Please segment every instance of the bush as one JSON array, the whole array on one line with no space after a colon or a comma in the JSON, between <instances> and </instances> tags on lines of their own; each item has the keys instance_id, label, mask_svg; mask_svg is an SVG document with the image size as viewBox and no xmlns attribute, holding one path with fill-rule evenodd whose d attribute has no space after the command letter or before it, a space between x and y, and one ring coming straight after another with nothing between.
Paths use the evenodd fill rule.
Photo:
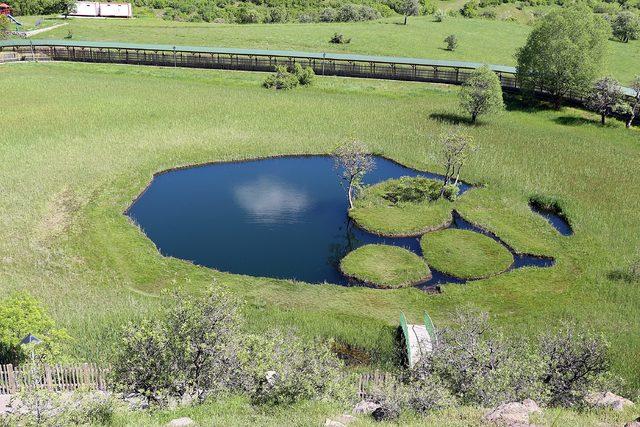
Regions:
<instances>
[{"instance_id":1,"label":"bush","mask_svg":"<svg viewBox=\"0 0 640 427\"><path fill-rule=\"evenodd\" d=\"M267 77L263 83L263 86L268 89L285 90L291 89L295 87L299 84L298 78L293 74L289 72L286 66L276 66L275 73Z\"/></svg>"},{"instance_id":2,"label":"bush","mask_svg":"<svg viewBox=\"0 0 640 427\"><path fill-rule=\"evenodd\" d=\"M595 386L601 385L609 368L608 349L608 344L603 338L590 332L578 329L575 325L569 324L563 326L558 330L542 335L539 340L539 348L543 363L543 369L541 380L548 394L548 404L558 406L579 406L583 404L584 398L591 390Z\"/></svg>"},{"instance_id":3,"label":"bush","mask_svg":"<svg viewBox=\"0 0 640 427\"><path fill-rule=\"evenodd\" d=\"M8 18L4 15L0 15L0 38L4 38L7 36L3 33L10 31L11 27L11 23Z\"/></svg>"},{"instance_id":4,"label":"bush","mask_svg":"<svg viewBox=\"0 0 640 427\"><path fill-rule=\"evenodd\" d=\"M268 333L266 336L252 336L247 338L243 352L245 365L252 383L251 398L254 403L275 405L282 404L291 404L302 400L317 399L329 397L338 400L344 400L355 392L348 384L355 384L342 375L343 363L333 355L328 346L319 341L304 341L298 338L294 331Z\"/></svg>"},{"instance_id":5,"label":"bush","mask_svg":"<svg viewBox=\"0 0 640 427\"><path fill-rule=\"evenodd\" d=\"M351 42L351 38L346 38L340 33L334 33L330 40L330 43L337 44L347 44Z\"/></svg>"},{"instance_id":6,"label":"bush","mask_svg":"<svg viewBox=\"0 0 640 427\"><path fill-rule=\"evenodd\" d=\"M461 15L467 18L473 18L477 17L479 12L478 8L478 4L476 0L471 0L464 4L460 12Z\"/></svg>"},{"instance_id":7,"label":"bush","mask_svg":"<svg viewBox=\"0 0 640 427\"><path fill-rule=\"evenodd\" d=\"M270 23L282 23L287 21L288 19L288 14L287 9L282 7L277 7L279 8L273 8L269 9L267 21Z\"/></svg>"},{"instance_id":8,"label":"bush","mask_svg":"<svg viewBox=\"0 0 640 427\"><path fill-rule=\"evenodd\" d=\"M328 7L322 10L319 18L321 22L332 22L336 21L338 16L338 13L334 8Z\"/></svg>"},{"instance_id":9,"label":"bush","mask_svg":"<svg viewBox=\"0 0 640 427\"><path fill-rule=\"evenodd\" d=\"M442 196L451 201L455 201L457 199L460 190L458 186L453 184L448 184L442 187Z\"/></svg>"},{"instance_id":10,"label":"bush","mask_svg":"<svg viewBox=\"0 0 640 427\"><path fill-rule=\"evenodd\" d=\"M302 86L306 86L311 85L315 77L315 73L311 67L303 67L299 64L296 63L294 67L294 74L298 80L298 83Z\"/></svg>"},{"instance_id":11,"label":"bush","mask_svg":"<svg viewBox=\"0 0 640 427\"><path fill-rule=\"evenodd\" d=\"M497 17L497 13L495 9L489 9L483 11L480 16L483 18L490 19L496 19Z\"/></svg>"},{"instance_id":12,"label":"bush","mask_svg":"<svg viewBox=\"0 0 640 427\"><path fill-rule=\"evenodd\" d=\"M442 185L439 181L437 181L422 177L416 177L412 178L406 177L402 177L396 180L390 181L386 184L386 190L382 196L386 200L394 204L401 203L418 203L426 201L432 201L438 199L440 196Z\"/></svg>"},{"instance_id":13,"label":"bush","mask_svg":"<svg viewBox=\"0 0 640 427\"><path fill-rule=\"evenodd\" d=\"M305 13L304 14L300 14L298 17L298 21L301 23L311 23L316 21L315 17L311 14Z\"/></svg>"},{"instance_id":14,"label":"bush","mask_svg":"<svg viewBox=\"0 0 640 427\"><path fill-rule=\"evenodd\" d=\"M338 12L337 20L342 22L363 21L377 19L381 17L379 12L371 7L366 5L357 5L348 3L341 6Z\"/></svg>"},{"instance_id":15,"label":"bush","mask_svg":"<svg viewBox=\"0 0 640 427\"><path fill-rule=\"evenodd\" d=\"M437 22L442 22L447 18L447 14L442 10L441 11L440 9L436 11L434 15L434 20Z\"/></svg>"},{"instance_id":16,"label":"bush","mask_svg":"<svg viewBox=\"0 0 640 427\"><path fill-rule=\"evenodd\" d=\"M632 11L622 11L617 14L611 23L613 36L622 42L626 43L631 40L637 40L640 36L640 17Z\"/></svg>"},{"instance_id":17,"label":"bush","mask_svg":"<svg viewBox=\"0 0 640 427\"><path fill-rule=\"evenodd\" d=\"M458 41L457 37L453 34L449 35L444 40L447 46L447 50L452 51L456 49L458 45Z\"/></svg>"},{"instance_id":18,"label":"bush","mask_svg":"<svg viewBox=\"0 0 640 427\"><path fill-rule=\"evenodd\" d=\"M112 372L116 389L125 393L140 393L154 403L161 405L167 404L171 399L186 400L197 399L201 401L207 397L229 390L242 389L242 380L237 357L239 342L237 304L225 290L212 287L202 296L194 296L179 291L171 294L158 316L127 325L123 331L121 342L116 351Z\"/></svg>"},{"instance_id":19,"label":"bush","mask_svg":"<svg viewBox=\"0 0 640 427\"><path fill-rule=\"evenodd\" d=\"M526 398L540 399L543 390L538 380L541 363L525 342L509 342L498 332L491 330L486 313L471 311L458 313L457 328L443 330L439 336L434 352L425 357L414 369L414 381L422 382L439 380L464 404L491 406L505 402L522 400Z\"/></svg>"}]
</instances>

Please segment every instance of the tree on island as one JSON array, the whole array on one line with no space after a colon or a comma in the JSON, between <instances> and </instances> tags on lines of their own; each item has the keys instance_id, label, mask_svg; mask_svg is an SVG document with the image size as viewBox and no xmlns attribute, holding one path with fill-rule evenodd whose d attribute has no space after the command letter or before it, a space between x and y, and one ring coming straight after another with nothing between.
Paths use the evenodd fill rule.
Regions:
<instances>
[{"instance_id":1,"label":"tree on island","mask_svg":"<svg viewBox=\"0 0 640 427\"><path fill-rule=\"evenodd\" d=\"M420 9L420 5L419 0L405 0L402 9L403 9L404 19L404 25L407 25L407 22L408 16L415 16L419 15Z\"/></svg>"},{"instance_id":2,"label":"tree on island","mask_svg":"<svg viewBox=\"0 0 640 427\"><path fill-rule=\"evenodd\" d=\"M621 11L616 15L611 24L613 36L625 44L631 40L637 40L640 36L640 18L634 13L630 11Z\"/></svg>"},{"instance_id":3,"label":"tree on island","mask_svg":"<svg viewBox=\"0 0 640 427\"><path fill-rule=\"evenodd\" d=\"M365 144L357 140L353 140L342 145L335 149L332 155L334 159L335 167L347 190L349 207L353 209L353 201L357 192L362 186L362 180L366 174L375 168L375 163L373 157Z\"/></svg>"},{"instance_id":4,"label":"tree on island","mask_svg":"<svg viewBox=\"0 0 640 427\"><path fill-rule=\"evenodd\" d=\"M442 135L440 141L442 162L445 170L444 180L440 195L442 197L447 189L446 187L454 181L452 185L457 186L459 179L461 170L475 150L473 138L463 132L459 129L451 129Z\"/></svg>"},{"instance_id":5,"label":"tree on island","mask_svg":"<svg viewBox=\"0 0 640 427\"><path fill-rule=\"evenodd\" d=\"M607 39L610 33L609 24L586 7L570 7L552 11L544 17L540 21L530 34L526 43L516 54L517 62L517 76L520 86L531 93L541 90L549 94L553 99L555 107L559 108L563 98L571 94L583 94L592 88L593 84L603 65Z\"/></svg>"},{"instance_id":6,"label":"tree on island","mask_svg":"<svg viewBox=\"0 0 640 427\"><path fill-rule=\"evenodd\" d=\"M596 82L594 88L587 101L587 106L601 116L601 124L605 125L606 117L623 108L623 103L624 95L618 81L611 77L604 77Z\"/></svg>"},{"instance_id":7,"label":"tree on island","mask_svg":"<svg viewBox=\"0 0 640 427\"><path fill-rule=\"evenodd\" d=\"M479 115L501 112L504 108L501 83L497 75L487 67L483 66L473 71L468 79L463 84L459 93L461 108L471 115L471 122L475 123Z\"/></svg>"}]
</instances>

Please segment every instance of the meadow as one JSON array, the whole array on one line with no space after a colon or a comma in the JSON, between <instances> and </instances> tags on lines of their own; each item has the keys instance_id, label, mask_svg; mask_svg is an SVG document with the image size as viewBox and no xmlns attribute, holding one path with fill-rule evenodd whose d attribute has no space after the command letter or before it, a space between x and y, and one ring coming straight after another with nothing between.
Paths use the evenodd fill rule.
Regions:
<instances>
[{"instance_id":1,"label":"meadow","mask_svg":"<svg viewBox=\"0 0 640 427\"><path fill-rule=\"evenodd\" d=\"M163 289L180 286L197 291L213 281L228 286L245 300L246 329L259 332L274 327L297 327L305 336L321 336L368 352L373 366L388 367L396 361L394 335L401 309L414 321L427 309L437 325L445 325L458 307L470 305L489 311L496 321L515 334L532 334L549 328L562 319L577 321L601 331L612 344L614 371L627 379L629 393L637 393L640 382L640 323L640 284L616 279L613 273L628 267L640 246L638 187L640 183L639 133L614 120L602 128L593 114L569 108L559 110L525 109L512 101L504 114L467 129L481 147L463 174L464 181L485 184L462 197L458 208L463 216L495 232L517 250L555 256L557 263L552 269L525 268L464 285L447 285L443 294L431 296L416 289L383 290L304 283L227 274L159 255L151 241L122 214L157 171L181 165L283 154L327 153L350 137L364 140L375 152L416 168L442 173L436 146L438 135L458 120L456 87L398 82L319 77L315 86L287 92L272 92L260 87L264 74L90 64L35 63L2 65L3 82L0 187L0 269L3 291L28 290L41 300L75 339L66 348L74 359L104 361L121 323L154 309ZM560 199L576 234L568 238L559 235L545 220L529 211L528 198L541 194Z\"/></svg>"},{"instance_id":2,"label":"meadow","mask_svg":"<svg viewBox=\"0 0 640 427\"><path fill-rule=\"evenodd\" d=\"M130 20L69 19L69 25L35 36L44 39L61 39L71 34L73 40L93 40L159 44L293 50L316 52L344 52L373 55L401 56L434 59L472 61L504 65L515 65L514 53L523 45L532 26L523 23L483 19L448 18L443 22L435 22L432 16L411 17L407 26L401 25L402 17L396 17L367 22L298 24L294 23L238 25L228 24L190 23L166 21L153 17L143 17ZM611 40L604 70L627 85L640 70L640 40L623 43ZM456 34L460 46L453 52L447 51L443 39L451 34ZM339 45L329 43L331 36L337 32L351 39L351 43ZM28 23L36 18L25 18Z\"/></svg>"}]
</instances>

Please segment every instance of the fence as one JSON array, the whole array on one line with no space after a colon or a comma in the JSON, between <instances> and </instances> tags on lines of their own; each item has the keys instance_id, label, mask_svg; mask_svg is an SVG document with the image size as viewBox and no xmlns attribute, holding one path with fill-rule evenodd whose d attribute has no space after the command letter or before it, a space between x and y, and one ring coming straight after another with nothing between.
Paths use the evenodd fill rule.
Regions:
<instances>
[{"instance_id":1,"label":"fence","mask_svg":"<svg viewBox=\"0 0 640 427\"><path fill-rule=\"evenodd\" d=\"M27 389L47 389L53 391L69 391L79 389L90 389L105 390L107 385L106 380L109 369L92 364L85 363L76 365L65 366L59 365L42 365L34 367L27 365L15 367L10 364L6 365L0 365L0 395L11 394Z\"/></svg>"},{"instance_id":2,"label":"fence","mask_svg":"<svg viewBox=\"0 0 640 427\"><path fill-rule=\"evenodd\" d=\"M366 399L371 397L372 393L375 389L379 389L384 387L389 383L393 382L395 378L392 374L384 372L376 371L372 373L365 373L360 376L358 384L357 394L360 399Z\"/></svg>"}]
</instances>

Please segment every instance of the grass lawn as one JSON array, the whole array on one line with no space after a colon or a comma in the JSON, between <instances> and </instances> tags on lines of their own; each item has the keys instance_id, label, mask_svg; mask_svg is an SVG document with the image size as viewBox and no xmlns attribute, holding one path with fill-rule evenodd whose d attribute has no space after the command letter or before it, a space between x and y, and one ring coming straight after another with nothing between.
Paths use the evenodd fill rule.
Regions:
<instances>
[{"instance_id":1,"label":"grass lawn","mask_svg":"<svg viewBox=\"0 0 640 427\"><path fill-rule=\"evenodd\" d=\"M514 54L525 42L531 26L515 22L481 19L450 18L440 23L434 22L431 16L410 18L408 26L399 25L403 17L388 18L376 21L351 23L277 24L264 24L244 25L172 22L150 17L146 17L129 20L117 20L69 19L70 25L41 34L36 37L47 39L60 39L72 32L74 40L93 40L186 45L249 48L297 50L319 52L347 52L363 54L416 57L434 59L477 61L496 64L515 65ZM640 68L640 40L624 43L610 40L605 73L609 73L628 84ZM446 51L443 39L452 33L458 37L459 45L455 52ZM348 38L352 38L351 43L343 45L330 44L329 40L335 32L342 33Z\"/></svg>"},{"instance_id":2,"label":"grass lawn","mask_svg":"<svg viewBox=\"0 0 640 427\"><path fill-rule=\"evenodd\" d=\"M426 234L421 238L421 245L424 256L433 268L456 277L467 279L487 277L507 270L513 262L513 256L506 247L487 236L469 230L453 229L446 229Z\"/></svg>"},{"instance_id":3,"label":"grass lawn","mask_svg":"<svg viewBox=\"0 0 640 427\"><path fill-rule=\"evenodd\" d=\"M265 74L111 65L54 63L0 65L3 80L0 185L0 272L3 293L19 289L30 291L44 303L75 339L67 350L80 360L103 360L119 324L156 308L160 290L179 286L198 291L213 281L228 286L246 301L244 328L259 332L275 326L296 326L303 335L329 337L367 351L381 364L394 362L394 330L400 309L417 322L426 308L437 326L445 325L458 307L471 304L490 312L495 320L513 333L530 334L545 330L561 319L571 319L601 330L611 343L615 372L628 379L630 392L640 387L640 284L613 280L609 273L628 266L640 245L640 201L636 195L640 184L640 134L613 120L600 128L595 115L574 109L525 111L512 103L504 116L467 129L481 147L461 176L467 182L484 182L484 187L465 194L458 202L462 216L497 233L518 251L543 252L558 260L552 269L525 268L469 284L446 286L442 295L430 295L411 288L388 290L308 284L222 273L159 255L152 242L122 214L157 171L185 164L283 154L327 153L349 138L361 139L377 152L415 168L440 172L436 138L451 124L441 118L456 112L456 88L414 83L319 77L315 86L286 92L267 91L259 86ZM530 212L528 201L535 194L549 195L561 200L576 233L568 239L560 236L543 218Z\"/></svg>"},{"instance_id":4,"label":"grass lawn","mask_svg":"<svg viewBox=\"0 0 640 427\"><path fill-rule=\"evenodd\" d=\"M442 228L451 223L453 204L444 198L434 201L427 200L418 202L400 202L394 203L386 199L385 196L389 189L398 180L390 180L379 184L366 188L355 202L354 208L350 209L349 215L359 226L373 233L389 236L418 236L427 232Z\"/></svg>"},{"instance_id":5,"label":"grass lawn","mask_svg":"<svg viewBox=\"0 0 640 427\"><path fill-rule=\"evenodd\" d=\"M346 275L370 284L385 288L401 288L427 280L431 276L431 272L423 259L417 255L403 248L392 246L369 244L361 247L347 254L340 263L340 268Z\"/></svg>"}]
</instances>

